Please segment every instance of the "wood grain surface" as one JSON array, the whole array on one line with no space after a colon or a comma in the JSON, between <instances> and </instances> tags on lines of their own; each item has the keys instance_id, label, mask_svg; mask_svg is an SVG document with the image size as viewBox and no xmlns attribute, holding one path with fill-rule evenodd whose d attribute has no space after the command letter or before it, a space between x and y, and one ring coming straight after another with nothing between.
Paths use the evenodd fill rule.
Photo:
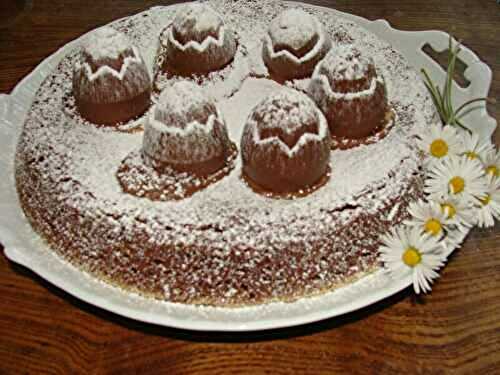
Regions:
<instances>
[{"instance_id":1,"label":"wood grain surface","mask_svg":"<svg viewBox=\"0 0 500 375\"><path fill-rule=\"evenodd\" d=\"M129 374L210 374L258 373L277 374L303 373L314 374L399 374L403 373L442 374L500 374L500 224L493 228L486 230L473 230L464 247L455 253L430 295L415 298L409 289L370 307L341 317L299 327L259 333L226 334L189 332L139 323L101 310L71 297L24 268L11 263L0 255L0 374ZM0 0L0 92L8 92L39 63L58 48L92 28L165 2L150 1L103 0L92 2L81 0ZM493 69L493 83L490 96L500 100L500 7L495 0L386 0L313 1L371 19L385 18L396 28L408 30L440 29L452 33L480 56ZM500 121L500 103L489 105L490 113ZM500 139L497 131L495 139L498 146Z\"/></svg>"}]
</instances>

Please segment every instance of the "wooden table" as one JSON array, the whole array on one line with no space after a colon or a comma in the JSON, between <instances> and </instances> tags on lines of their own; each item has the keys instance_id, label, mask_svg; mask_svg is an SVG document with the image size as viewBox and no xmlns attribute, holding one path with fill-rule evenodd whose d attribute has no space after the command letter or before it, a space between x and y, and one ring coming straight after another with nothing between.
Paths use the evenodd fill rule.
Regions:
<instances>
[{"instance_id":1,"label":"wooden table","mask_svg":"<svg viewBox=\"0 0 500 375\"><path fill-rule=\"evenodd\" d=\"M469 373L473 374L500 373L500 225L488 230L473 230L464 247L455 253L430 295L416 299L409 289L370 307L348 315L300 327L260 333L225 334L188 332L139 323L101 310L71 297L24 268L9 262L4 256L0 256L0 374L43 373L73 374L78 373L137 373L202 374L265 373L274 374L297 373L396 373ZM88 30L159 3L154 1L101 0L92 5L82 0L2 0L0 7L0 92L9 92L18 81L55 50ZM464 1L460 0L386 0L314 1L371 19L384 18L397 28L408 30L440 29L453 33L490 65L494 73L491 97L500 99L500 6L493 0ZM490 113L500 120L500 102L489 106ZM495 143L500 143L498 131Z\"/></svg>"}]
</instances>

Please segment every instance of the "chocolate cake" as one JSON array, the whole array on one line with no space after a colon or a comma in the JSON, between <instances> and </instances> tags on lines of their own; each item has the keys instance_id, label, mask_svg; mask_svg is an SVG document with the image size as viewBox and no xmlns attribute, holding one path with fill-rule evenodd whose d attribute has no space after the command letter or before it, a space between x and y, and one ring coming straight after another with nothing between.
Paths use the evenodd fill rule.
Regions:
<instances>
[{"instance_id":1,"label":"chocolate cake","mask_svg":"<svg viewBox=\"0 0 500 375\"><path fill-rule=\"evenodd\" d=\"M238 33L238 54L223 71L240 72L223 76L210 72L201 83L174 83L187 79L179 76L168 81L151 112L136 119L145 127L133 132L121 132L109 127L90 126L83 118L68 116L64 101L73 91L73 71L81 56L79 49L67 55L42 83L24 123L16 154L16 180L20 201L31 224L57 254L81 270L109 284L150 297L173 302L231 307L293 300L328 291L363 276L377 268L380 236L408 217L407 205L422 196L422 162L414 137L425 125L438 117L418 73L390 45L350 21L313 8L280 2L213 0L205 3L224 20L223 27ZM376 141L347 149L327 149L324 140L340 126L333 124L327 130L329 97L320 98L315 90L312 101L300 93L277 83L261 55L270 24L286 10L297 7L319 21L332 45L332 54L353 47L372 59L369 65L361 64L364 74L360 82L338 90L343 95L353 95L375 81L375 90L383 82L384 97L379 101L394 114L384 137L373 136ZM126 34L152 72L160 67L156 57L158 36L175 21L177 7L158 7L110 24L111 29ZM337 67L325 66L332 56L317 65L315 77L285 84L299 89L309 87L320 74L322 83L332 84L322 72L346 73ZM368 112L369 123L351 116L363 130L345 135L362 137L377 131L381 114L369 105L376 112ZM305 144L312 149L309 157L285 159L296 150L306 151ZM187 131L194 122L203 135L190 137ZM183 41L195 37L179 30L172 34ZM280 144L269 148L282 153L270 156L261 144ZM222 26L203 28L210 39ZM334 84L343 87L342 79L333 74ZM274 190L287 193L269 196L264 191ZM278 176L290 177L287 182L275 182ZM232 143L243 145L238 154ZM297 190L312 188L305 194L297 194ZM245 175L261 188L258 192ZM171 134L183 134L174 140ZM356 74L346 79L356 80Z\"/></svg>"},{"instance_id":2,"label":"chocolate cake","mask_svg":"<svg viewBox=\"0 0 500 375\"><path fill-rule=\"evenodd\" d=\"M232 168L236 153L236 147L229 139L225 123L215 103L206 96L198 86L187 81L180 81L163 91L147 120L144 131L142 148L140 152L134 152L125 159L118 171L117 176L125 192L138 196L156 200L180 199L191 195L228 174Z\"/></svg>"},{"instance_id":3,"label":"chocolate cake","mask_svg":"<svg viewBox=\"0 0 500 375\"><path fill-rule=\"evenodd\" d=\"M386 88L383 77L376 72L374 60L351 45L334 48L317 66L308 87L308 93L316 102L326 116L332 136L338 139L365 139L376 134L386 128L391 119L392 113L387 103Z\"/></svg>"},{"instance_id":4,"label":"chocolate cake","mask_svg":"<svg viewBox=\"0 0 500 375\"><path fill-rule=\"evenodd\" d=\"M311 99L295 90L283 89L265 99L254 108L246 123L241 142L243 173L250 185L263 192L294 196L307 194L327 181L330 158L330 136L325 118Z\"/></svg>"},{"instance_id":5,"label":"chocolate cake","mask_svg":"<svg viewBox=\"0 0 500 375\"><path fill-rule=\"evenodd\" d=\"M83 44L79 61L75 63L73 78L73 94L77 110L82 117L93 123L101 125L113 125L126 122L144 113L150 105L151 81L147 68L138 49L130 43L125 35L109 27L104 27L95 31Z\"/></svg>"},{"instance_id":6,"label":"chocolate cake","mask_svg":"<svg viewBox=\"0 0 500 375\"><path fill-rule=\"evenodd\" d=\"M221 17L209 6L204 3L191 3L181 7L171 25L164 29L160 35L160 45L164 48L160 50L163 55L163 63L161 69L170 73L182 75L205 74L222 68L232 61L236 52L237 46L236 38L232 30L226 27Z\"/></svg>"},{"instance_id":7,"label":"chocolate cake","mask_svg":"<svg viewBox=\"0 0 500 375\"><path fill-rule=\"evenodd\" d=\"M280 14L271 23L263 44L263 58L273 78L283 81L294 79L307 77L311 75L316 65L325 55L331 47L330 37L325 32L323 26L316 17L300 9L288 9Z\"/></svg>"}]
</instances>

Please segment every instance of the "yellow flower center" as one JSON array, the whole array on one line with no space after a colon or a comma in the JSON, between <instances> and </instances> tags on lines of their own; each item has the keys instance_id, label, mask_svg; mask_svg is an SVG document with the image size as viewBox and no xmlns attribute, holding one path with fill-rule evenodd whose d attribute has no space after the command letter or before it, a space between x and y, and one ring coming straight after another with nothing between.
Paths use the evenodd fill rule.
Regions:
<instances>
[{"instance_id":1,"label":"yellow flower center","mask_svg":"<svg viewBox=\"0 0 500 375\"><path fill-rule=\"evenodd\" d=\"M494 165L493 165L486 167L486 173L496 177L499 177L499 172L498 168Z\"/></svg>"},{"instance_id":2,"label":"yellow flower center","mask_svg":"<svg viewBox=\"0 0 500 375\"><path fill-rule=\"evenodd\" d=\"M430 151L431 155L438 158L442 158L448 154L448 144L442 139L436 139L431 143L430 147Z\"/></svg>"},{"instance_id":3,"label":"yellow flower center","mask_svg":"<svg viewBox=\"0 0 500 375\"><path fill-rule=\"evenodd\" d=\"M454 176L456 177L451 178L449 182L450 189L453 194L458 194L462 192L463 192L465 186L465 182L463 178L459 176Z\"/></svg>"},{"instance_id":4,"label":"yellow flower center","mask_svg":"<svg viewBox=\"0 0 500 375\"><path fill-rule=\"evenodd\" d=\"M465 155L470 159L473 160L477 158L478 158L478 154L472 151L467 151L466 153L465 151Z\"/></svg>"},{"instance_id":5,"label":"yellow flower center","mask_svg":"<svg viewBox=\"0 0 500 375\"><path fill-rule=\"evenodd\" d=\"M491 197L488 193L485 197L480 199L480 201L483 205L484 206L485 206L489 204L491 200Z\"/></svg>"},{"instance_id":6,"label":"yellow flower center","mask_svg":"<svg viewBox=\"0 0 500 375\"><path fill-rule=\"evenodd\" d=\"M418 265L421 261L421 255L419 251L415 248L413 247L408 247L403 254L402 259L405 264L410 267L414 267Z\"/></svg>"},{"instance_id":7,"label":"yellow flower center","mask_svg":"<svg viewBox=\"0 0 500 375\"><path fill-rule=\"evenodd\" d=\"M447 214L447 218L453 218L456 214L456 208L450 203L442 203L441 206L442 212Z\"/></svg>"},{"instance_id":8,"label":"yellow flower center","mask_svg":"<svg viewBox=\"0 0 500 375\"><path fill-rule=\"evenodd\" d=\"M442 227L440 221L433 218L431 218L426 222L424 226L426 232L434 236L436 236L441 233Z\"/></svg>"}]
</instances>

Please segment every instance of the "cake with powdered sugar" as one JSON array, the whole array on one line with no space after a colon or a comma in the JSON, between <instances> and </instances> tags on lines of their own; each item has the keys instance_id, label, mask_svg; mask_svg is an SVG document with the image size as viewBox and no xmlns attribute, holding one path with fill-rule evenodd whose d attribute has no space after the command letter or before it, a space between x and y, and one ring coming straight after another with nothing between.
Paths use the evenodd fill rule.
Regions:
<instances>
[{"instance_id":1,"label":"cake with powdered sugar","mask_svg":"<svg viewBox=\"0 0 500 375\"><path fill-rule=\"evenodd\" d=\"M422 81L401 55L388 44L352 22L316 8L279 2L212 0L201 4L156 8L112 23L109 30L93 32L82 42L82 48L69 53L41 84L24 124L16 155L16 181L21 204L34 229L47 241L51 249L78 268L114 286L155 298L173 302L232 307L293 300L322 293L361 277L378 268L379 236L408 217L407 206L422 196L422 160L415 143L415 134L437 116ZM95 61L119 72L131 52L122 42L109 45L119 32L127 37L134 57L141 56L153 85L152 106L139 118L114 119L113 126L103 127L90 116L85 116L78 102L77 66L86 52ZM234 44L221 47L227 60L202 71L180 72L163 64L172 57L162 40L166 29L179 45L208 45L207 40L221 40L222 29L234 31ZM305 75L285 74L277 78L266 55L265 43L271 43L274 55L307 56L321 40L328 40L328 50ZM141 75L121 76L125 87L147 86ZM206 57L192 56L187 63L195 67ZM289 20L304 19L297 32Z\"/></svg>"},{"instance_id":2,"label":"cake with powdered sugar","mask_svg":"<svg viewBox=\"0 0 500 375\"><path fill-rule=\"evenodd\" d=\"M191 195L228 174L234 166L234 161L237 152L236 147L229 138L224 120L215 103L202 92L198 85L185 81L181 81L164 90L145 122L142 149L133 152L124 161L118 171L117 176L124 191L137 196L157 200L181 199Z\"/></svg>"},{"instance_id":3,"label":"cake with powdered sugar","mask_svg":"<svg viewBox=\"0 0 500 375\"><path fill-rule=\"evenodd\" d=\"M231 29L227 28L219 15L210 7L202 3L195 3L184 7L178 12L171 25L165 28L160 35L160 44L163 49L161 53L163 58L163 63L160 69L174 75L183 75L204 74L222 68L232 61L236 52L237 44L236 37Z\"/></svg>"},{"instance_id":4,"label":"cake with powdered sugar","mask_svg":"<svg viewBox=\"0 0 500 375\"><path fill-rule=\"evenodd\" d=\"M263 46L263 59L267 66L272 77L279 80L287 80L307 77L310 76L315 66L325 55L331 47L331 42L330 38L326 33L323 26L316 17L300 9L290 9L283 12L271 22L268 32L264 39Z\"/></svg>"},{"instance_id":5,"label":"cake with powdered sugar","mask_svg":"<svg viewBox=\"0 0 500 375\"><path fill-rule=\"evenodd\" d=\"M282 89L266 98L253 109L245 125L241 142L242 173L252 187L258 191L279 194L306 194L324 184L328 180L330 157L330 134L325 117L309 97L295 90L289 89Z\"/></svg>"},{"instance_id":6,"label":"cake with powdered sugar","mask_svg":"<svg viewBox=\"0 0 500 375\"><path fill-rule=\"evenodd\" d=\"M188 82L179 82L166 89L160 97L153 112L146 121L143 142L143 153L145 160L149 160L160 171L166 168L175 170L179 172L187 172L200 176L210 175L223 167L230 152L231 146L224 121L215 104L205 97L199 88L195 84Z\"/></svg>"},{"instance_id":7,"label":"cake with powdered sugar","mask_svg":"<svg viewBox=\"0 0 500 375\"><path fill-rule=\"evenodd\" d=\"M125 35L109 27L103 27L91 35L85 42L81 52L80 61L75 63L73 79L73 93L76 106L80 115L93 123L104 125L114 125L118 123L128 121L143 114L150 105L151 87L151 80L146 66L138 49L132 45Z\"/></svg>"},{"instance_id":8,"label":"cake with powdered sugar","mask_svg":"<svg viewBox=\"0 0 500 375\"><path fill-rule=\"evenodd\" d=\"M386 88L383 77L377 74L373 60L351 45L347 45L332 50L316 67L307 91L326 116L331 132L338 144L342 146L342 140L350 142L352 147L354 140L364 140L384 131L391 124L392 112L387 103Z\"/></svg>"}]
</instances>

